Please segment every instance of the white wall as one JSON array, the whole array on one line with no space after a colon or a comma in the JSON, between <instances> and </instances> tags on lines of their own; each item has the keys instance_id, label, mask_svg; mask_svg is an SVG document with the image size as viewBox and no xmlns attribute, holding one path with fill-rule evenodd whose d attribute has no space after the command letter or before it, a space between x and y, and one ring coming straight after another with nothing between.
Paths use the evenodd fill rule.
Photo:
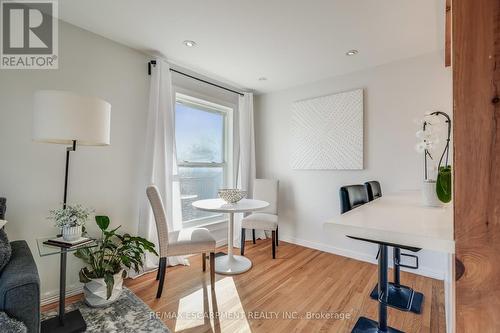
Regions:
<instances>
[{"instance_id":1,"label":"white wall","mask_svg":"<svg viewBox=\"0 0 500 333\"><path fill-rule=\"evenodd\" d=\"M57 208L62 201L65 154L65 146L32 142L32 99L34 91L42 89L56 89L73 91L85 95L99 96L111 103L111 145L107 147L78 147L76 152L71 153L69 192L69 202L79 203L95 209L97 214L109 215L113 225L121 225L124 232L137 233L139 195L144 194L141 184L143 174L141 160L143 156L149 88L149 78L146 64L151 57L117 43L60 21L59 60L59 70L0 70L0 197L7 197L7 232L10 240L24 239L28 241L40 274L42 299L51 300L58 294L59 264L58 256L39 257L35 238L54 235L57 231L46 218L49 209ZM173 74L173 83L179 90L237 109L237 95ZM77 273L81 265L80 260L68 255L67 286L69 294L81 291ZM219 245L225 244L227 237L227 228L225 223L209 226ZM97 229L92 221L88 224L90 233L96 233Z\"/></svg>"},{"instance_id":2,"label":"white wall","mask_svg":"<svg viewBox=\"0 0 500 333\"><path fill-rule=\"evenodd\" d=\"M432 110L441 110L451 114L452 108L452 89L451 70L445 68L440 54L429 54L326 80L260 96L256 99L256 132L257 176L264 178L275 178L280 180L279 212L280 218L280 239L368 261L375 262L376 246L326 233L323 229L323 221L339 215L339 186L374 180L381 182L383 192L419 188L422 178L422 157L414 151L416 126L413 120ZM299 100L355 89L364 88L365 103L364 116L364 145L365 169L361 171L320 171L292 170L289 163L290 149L289 125L292 102ZM443 279L447 268L447 257L441 254L423 251L419 253L422 274Z\"/></svg>"},{"instance_id":3,"label":"white wall","mask_svg":"<svg viewBox=\"0 0 500 333\"><path fill-rule=\"evenodd\" d=\"M339 206L338 189L341 185L360 182L369 179L379 179L385 191L418 187L421 173L420 157L413 151L415 126L412 119L433 108L451 112L451 73L443 68L439 55L427 55L308 85L257 97L256 108L257 172L259 177L275 177L281 180L280 207L280 238L311 246L372 260L376 251L372 246L340 237L326 236L322 228L322 221L338 214ZM60 24L60 70L0 70L0 195L8 198L6 230L11 240L24 239L28 241L37 264L42 284L42 297L57 294L58 286L59 258L55 256L40 258L34 241L37 237L53 235L57 231L46 219L49 209L58 207L62 200L65 146L36 143L31 141L33 91L40 89L63 89L85 94L99 96L112 104L111 145L107 147L80 147L72 156L70 172L69 201L81 203L95 209L97 213L109 215L114 225L122 225L124 231L136 232L141 178L141 164L144 142L149 80L146 71L147 56L131 49L65 23ZM347 90L360 87L365 88L365 155L366 169L362 171L291 171L288 162L288 125L291 103L296 100ZM227 95L190 83L174 75L174 84L213 97L215 102L236 103L236 95ZM442 273L442 260L424 252L419 257L427 273L438 275ZM77 273L81 263L70 255L68 266L68 290L79 287ZM216 232L222 242L225 235L225 227ZM95 233L96 229L90 222L90 231Z\"/></svg>"},{"instance_id":4,"label":"white wall","mask_svg":"<svg viewBox=\"0 0 500 333\"><path fill-rule=\"evenodd\" d=\"M68 90L87 95L99 96L111 103L111 145L107 147L79 147L71 156L69 191L69 201L93 207L97 213L109 215L113 225L123 225L123 231L137 232L138 200L141 172L141 159L143 155L149 83L146 64L148 57L138 52L65 23L60 23L60 70L0 70L0 196L7 196L7 232L10 240L23 239L28 241L38 267L42 284L42 297L56 294L58 290L59 256L39 257L35 241L37 237L54 235L57 231L46 218L49 209L58 207L62 201L65 153L65 146L32 142L32 96L36 89L55 89ZM81 262L69 254L68 267L68 289L79 286L77 275ZM96 230L93 221L89 223L91 232Z\"/></svg>"}]
</instances>

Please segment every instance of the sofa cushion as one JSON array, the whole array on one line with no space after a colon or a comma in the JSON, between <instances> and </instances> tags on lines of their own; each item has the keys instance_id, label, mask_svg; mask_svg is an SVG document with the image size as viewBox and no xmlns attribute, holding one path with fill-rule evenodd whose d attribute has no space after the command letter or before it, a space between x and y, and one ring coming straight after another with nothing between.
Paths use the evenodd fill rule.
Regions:
<instances>
[{"instance_id":1,"label":"sofa cushion","mask_svg":"<svg viewBox=\"0 0 500 333\"><path fill-rule=\"evenodd\" d=\"M0 274L0 310L5 312L11 317L24 323L30 333L38 333L40 330L40 283L36 265L27 243L21 240L11 242L12 250L12 256L10 262Z\"/></svg>"},{"instance_id":2,"label":"sofa cushion","mask_svg":"<svg viewBox=\"0 0 500 333\"><path fill-rule=\"evenodd\" d=\"M0 220L1 220L5 219L6 205L6 198L0 197Z\"/></svg>"},{"instance_id":3,"label":"sofa cushion","mask_svg":"<svg viewBox=\"0 0 500 333\"><path fill-rule=\"evenodd\" d=\"M10 260L12 252L11 246L4 228L0 229L0 273L1 273Z\"/></svg>"},{"instance_id":4,"label":"sofa cushion","mask_svg":"<svg viewBox=\"0 0 500 333\"><path fill-rule=\"evenodd\" d=\"M5 232L4 228L0 228L0 274L4 268L10 260L11 256L11 246L8 240L7 234ZM1 220L5 219L6 203L6 198L0 198L0 220Z\"/></svg>"}]
</instances>

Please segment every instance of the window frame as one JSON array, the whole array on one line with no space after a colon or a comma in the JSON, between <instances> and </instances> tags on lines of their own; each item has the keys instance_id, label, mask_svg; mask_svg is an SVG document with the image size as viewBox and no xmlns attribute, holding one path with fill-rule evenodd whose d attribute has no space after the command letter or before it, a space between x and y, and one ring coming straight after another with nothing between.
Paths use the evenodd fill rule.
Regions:
<instances>
[{"instance_id":1,"label":"window frame","mask_svg":"<svg viewBox=\"0 0 500 333\"><path fill-rule=\"evenodd\" d=\"M178 102L185 105L207 112L211 112L223 115L223 119L222 162L201 162L179 161L176 155L177 165L178 168L184 167L189 168L222 168L223 172L223 187L229 187L233 185L233 134L235 105L227 103L199 94L195 92L180 88L175 88L173 96L174 109ZM194 219L187 221L182 221L182 212L181 215L181 221L183 228L202 226L219 223L227 221L225 214L216 214L210 217ZM180 182L178 175L176 175L173 180Z\"/></svg>"}]
</instances>

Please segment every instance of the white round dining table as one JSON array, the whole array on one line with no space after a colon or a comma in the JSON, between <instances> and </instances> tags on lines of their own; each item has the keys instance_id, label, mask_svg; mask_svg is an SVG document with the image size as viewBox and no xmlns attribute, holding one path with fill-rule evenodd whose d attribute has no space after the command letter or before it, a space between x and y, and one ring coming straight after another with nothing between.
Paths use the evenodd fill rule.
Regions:
<instances>
[{"instance_id":1,"label":"white round dining table","mask_svg":"<svg viewBox=\"0 0 500 333\"><path fill-rule=\"evenodd\" d=\"M215 272L220 274L231 275L241 274L249 270L252 266L252 262L247 258L243 256L233 254L234 218L234 213L240 213L256 211L266 208L269 204L268 202L260 200L248 199L243 199L235 204L230 204L221 199L206 199L204 200L199 200L192 203L194 207L200 210L214 212L227 213L229 217L228 228L228 246L227 255L221 256L217 256L215 259Z\"/></svg>"}]
</instances>

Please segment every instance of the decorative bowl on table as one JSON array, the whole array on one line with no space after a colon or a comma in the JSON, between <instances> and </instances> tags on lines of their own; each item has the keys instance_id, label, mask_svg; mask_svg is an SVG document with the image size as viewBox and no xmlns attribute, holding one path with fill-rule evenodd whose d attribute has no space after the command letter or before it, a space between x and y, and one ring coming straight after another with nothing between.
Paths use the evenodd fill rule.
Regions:
<instances>
[{"instance_id":1,"label":"decorative bowl on table","mask_svg":"<svg viewBox=\"0 0 500 333\"><path fill-rule=\"evenodd\" d=\"M222 199L228 203L233 204L238 202L247 196L247 192L242 190L236 189L220 189L218 192L218 196Z\"/></svg>"}]
</instances>

